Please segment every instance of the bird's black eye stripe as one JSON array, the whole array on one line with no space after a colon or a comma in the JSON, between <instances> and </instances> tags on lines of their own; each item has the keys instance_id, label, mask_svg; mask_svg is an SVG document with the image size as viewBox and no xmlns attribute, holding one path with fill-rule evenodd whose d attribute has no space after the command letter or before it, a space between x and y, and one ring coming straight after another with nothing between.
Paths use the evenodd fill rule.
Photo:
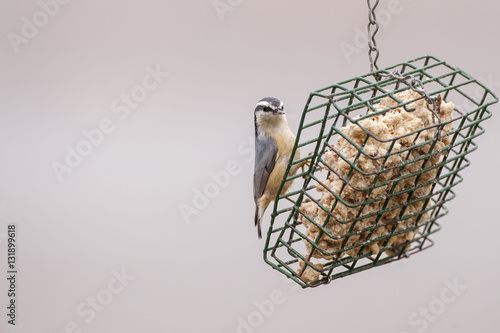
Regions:
<instances>
[{"instance_id":1,"label":"bird's black eye stripe","mask_svg":"<svg viewBox=\"0 0 500 333\"><path fill-rule=\"evenodd\" d=\"M264 106L263 109L263 111L267 112L271 111L271 108L267 106Z\"/></svg>"}]
</instances>

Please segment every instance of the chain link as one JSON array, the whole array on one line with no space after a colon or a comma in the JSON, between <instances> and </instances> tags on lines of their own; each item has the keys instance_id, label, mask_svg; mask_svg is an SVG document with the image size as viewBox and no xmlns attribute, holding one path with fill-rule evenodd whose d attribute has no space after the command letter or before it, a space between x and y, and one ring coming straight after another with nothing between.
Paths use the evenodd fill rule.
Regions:
<instances>
[{"instance_id":1,"label":"chain link","mask_svg":"<svg viewBox=\"0 0 500 333\"><path fill-rule=\"evenodd\" d=\"M375 36L379 29L379 25L377 21L376 22L376 17L375 10L379 3L379 0L375 0L373 7L371 0L367 0L369 11L369 22L367 26L368 38L368 43L369 49L368 53L370 61L370 66L371 72L379 69L378 64L377 66L377 61L379 57L379 51L375 40Z\"/></svg>"}]
</instances>

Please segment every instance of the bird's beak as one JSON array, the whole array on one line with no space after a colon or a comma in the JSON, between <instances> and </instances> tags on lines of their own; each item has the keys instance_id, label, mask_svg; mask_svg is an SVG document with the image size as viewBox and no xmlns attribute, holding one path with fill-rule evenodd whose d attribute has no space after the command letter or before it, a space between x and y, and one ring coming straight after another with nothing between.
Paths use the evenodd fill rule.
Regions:
<instances>
[{"instance_id":1,"label":"bird's beak","mask_svg":"<svg viewBox=\"0 0 500 333\"><path fill-rule=\"evenodd\" d=\"M278 110L277 113L280 114L285 114L285 112L281 110Z\"/></svg>"}]
</instances>

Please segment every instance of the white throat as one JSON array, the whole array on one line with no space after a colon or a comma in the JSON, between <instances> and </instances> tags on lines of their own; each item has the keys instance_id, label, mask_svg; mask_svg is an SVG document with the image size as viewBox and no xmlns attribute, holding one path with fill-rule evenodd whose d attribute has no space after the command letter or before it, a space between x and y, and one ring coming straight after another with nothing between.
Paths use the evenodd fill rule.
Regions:
<instances>
[{"instance_id":1,"label":"white throat","mask_svg":"<svg viewBox=\"0 0 500 333\"><path fill-rule=\"evenodd\" d=\"M290 131L288 125L287 120L284 114L271 114L263 112L257 112L256 115L257 130L262 133L270 136L274 133L286 131Z\"/></svg>"}]
</instances>

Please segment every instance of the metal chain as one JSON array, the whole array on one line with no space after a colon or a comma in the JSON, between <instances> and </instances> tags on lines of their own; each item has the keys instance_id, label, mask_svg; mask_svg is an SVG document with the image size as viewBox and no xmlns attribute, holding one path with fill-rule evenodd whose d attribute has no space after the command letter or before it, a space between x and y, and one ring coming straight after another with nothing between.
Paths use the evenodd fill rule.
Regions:
<instances>
[{"instance_id":1,"label":"metal chain","mask_svg":"<svg viewBox=\"0 0 500 333\"><path fill-rule=\"evenodd\" d=\"M369 49L368 53L370 61L370 66L371 72L379 69L378 64L377 66L377 61L379 57L379 51L375 40L375 36L379 29L379 25L377 21L376 22L376 17L375 10L379 3L379 0L375 0L374 6L371 5L371 0L367 0L369 11L369 22L367 26L368 38L368 43Z\"/></svg>"}]
</instances>

